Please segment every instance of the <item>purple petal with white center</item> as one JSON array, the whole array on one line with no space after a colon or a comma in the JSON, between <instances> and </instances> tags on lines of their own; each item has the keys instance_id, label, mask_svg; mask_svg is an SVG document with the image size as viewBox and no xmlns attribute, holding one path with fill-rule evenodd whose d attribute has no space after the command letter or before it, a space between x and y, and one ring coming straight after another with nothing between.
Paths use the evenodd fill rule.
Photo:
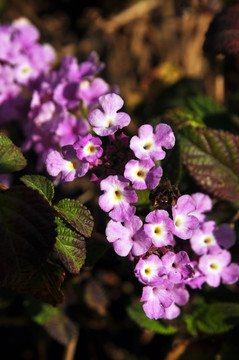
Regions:
<instances>
[{"instance_id":1,"label":"purple petal with white center","mask_svg":"<svg viewBox=\"0 0 239 360\"><path fill-rule=\"evenodd\" d=\"M217 252L221 251L220 247L217 242L215 235L216 222L212 221L208 221L208 222L203 223L200 228L194 230L193 234L190 240L190 243L193 250L196 254L201 255L211 252Z\"/></svg>"},{"instance_id":2,"label":"purple petal with white center","mask_svg":"<svg viewBox=\"0 0 239 360\"><path fill-rule=\"evenodd\" d=\"M162 262L159 258L158 256L152 254L147 258L146 259L140 258L135 268L135 274L139 279L142 283L153 286L154 285L156 285L159 280L159 276L163 273L163 266Z\"/></svg>"},{"instance_id":3,"label":"purple petal with white center","mask_svg":"<svg viewBox=\"0 0 239 360\"><path fill-rule=\"evenodd\" d=\"M154 245L158 247L160 247L170 245L174 245L175 241L172 234L174 227L172 219L169 216L168 212L164 210L154 210L147 215L145 219L148 224L144 224L144 229L147 235L151 238Z\"/></svg>"}]
</instances>

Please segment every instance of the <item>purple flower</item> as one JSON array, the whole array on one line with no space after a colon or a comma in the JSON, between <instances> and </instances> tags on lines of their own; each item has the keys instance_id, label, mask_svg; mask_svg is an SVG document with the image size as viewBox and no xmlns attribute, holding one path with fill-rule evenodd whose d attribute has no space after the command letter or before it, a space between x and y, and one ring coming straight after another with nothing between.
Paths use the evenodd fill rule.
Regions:
<instances>
[{"instance_id":1,"label":"purple flower","mask_svg":"<svg viewBox=\"0 0 239 360\"><path fill-rule=\"evenodd\" d=\"M123 105L123 101L121 97L116 94L112 93L110 94L104 95L99 98L99 102L103 110L97 109L93 110L89 115L89 123L93 126L93 129L97 135L103 136L107 136L115 133L119 129L121 129L129 124L130 120L129 115L123 112L117 112Z\"/></svg>"},{"instance_id":2,"label":"purple flower","mask_svg":"<svg viewBox=\"0 0 239 360\"><path fill-rule=\"evenodd\" d=\"M195 211L194 211L190 214L198 218L199 222L201 222L205 221L206 217L206 216L204 213L212 210L212 202L211 198L207 195L203 193L195 193L191 195L191 196L195 203L196 207Z\"/></svg>"},{"instance_id":3,"label":"purple flower","mask_svg":"<svg viewBox=\"0 0 239 360\"><path fill-rule=\"evenodd\" d=\"M210 286L215 287L219 287L221 279L223 283L227 284L231 284L237 282L239 278L239 265L234 263L229 264L231 260L231 253L226 250L222 250L220 253L203 255L199 260L199 268L206 277L206 281Z\"/></svg>"},{"instance_id":4,"label":"purple flower","mask_svg":"<svg viewBox=\"0 0 239 360\"><path fill-rule=\"evenodd\" d=\"M140 258L134 270L135 274L142 283L152 286L157 284L160 280L160 276L163 272L164 268L163 267L162 261L160 260L158 256L152 254L148 257L146 259Z\"/></svg>"},{"instance_id":5,"label":"purple flower","mask_svg":"<svg viewBox=\"0 0 239 360\"><path fill-rule=\"evenodd\" d=\"M134 206L130 206L130 202L135 203L138 199L136 194L133 189L126 189L129 185L129 181L127 181L123 176L116 175L112 176L109 176L101 181L100 186L101 190L105 193L99 197L99 204L100 208L106 212L112 211L108 214L113 220L122 222L123 221L130 219L131 216L134 215L136 209Z\"/></svg>"},{"instance_id":6,"label":"purple flower","mask_svg":"<svg viewBox=\"0 0 239 360\"><path fill-rule=\"evenodd\" d=\"M187 239L191 237L193 233L194 230L198 227L199 223L198 219L194 216L190 214L195 210L195 206L194 202L190 196L188 195L184 195L178 198L176 206L172 206L172 211L174 222L175 227L174 232L175 235L182 239Z\"/></svg>"},{"instance_id":7,"label":"purple flower","mask_svg":"<svg viewBox=\"0 0 239 360\"><path fill-rule=\"evenodd\" d=\"M169 217L169 215L167 211L163 210L156 210L151 212L147 215L145 219L148 224L145 224L144 227L145 232L152 240L152 242L155 246L160 247L170 245L175 245L175 241L173 236L173 232L174 228L173 222Z\"/></svg>"},{"instance_id":8,"label":"purple flower","mask_svg":"<svg viewBox=\"0 0 239 360\"><path fill-rule=\"evenodd\" d=\"M143 289L143 293L141 299L139 301L144 302L143 307L144 310L147 316L151 319L155 319L164 318L165 314L165 309L169 307L173 302L173 296L169 290L163 284L153 287L149 286L145 286Z\"/></svg>"},{"instance_id":9,"label":"purple flower","mask_svg":"<svg viewBox=\"0 0 239 360\"><path fill-rule=\"evenodd\" d=\"M47 157L46 162L46 166L47 170L50 175L55 177L60 174L60 181L66 182L73 181L76 177L80 177L84 176L87 172L89 167L89 163L85 161L82 161L77 158L76 153L74 149L71 145L69 145L62 148L62 154L57 151L50 151Z\"/></svg>"},{"instance_id":10,"label":"purple flower","mask_svg":"<svg viewBox=\"0 0 239 360\"><path fill-rule=\"evenodd\" d=\"M116 222L111 219L107 225L106 232L107 240L112 243L115 251L118 255L123 256L127 256L131 252L133 256L139 256L147 252L151 244L151 240L142 234L142 226L143 224L139 217L133 215L130 219L125 221L123 226L120 222Z\"/></svg>"},{"instance_id":11,"label":"purple flower","mask_svg":"<svg viewBox=\"0 0 239 360\"><path fill-rule=\"evenodd\" d=\"M74 149L76 150L77 156L80 160L86 159L89 162L95 162L102 155L103 151L103 150L100 145L102 144L102 142L100 138L96 137L94 137L90 134L88 134L88 135L80 137L78 141L74 144Z\"/></svg>"},{"instance_id":12,"label":"purple flower","mask_svg":"<svg viewBox=\"0 0 239 360\"><path fill-rule=\"evenodd\" d=\"M209 252L220 252L221 249L217 242L215 235L216 223L213 221L207 221L201 225L201 227L195 230L194 231L190 241L191 246L194 252L199 255L205 254Z\"/></svg>"},{"instance_id":13,"label":"purple flower","mask_svg":"<svg viewBox=\"0 0 239 360\"><path fill-rule=\"evenodd\" d=\"M187 253L185 251L181 251L176 254L172 251L168 251L161 259L165 269L165 271L167 275L169 280L170 280L177 284L182 282L182 280L184 280L192 276L193 272L193 270L190 264L190 260Z\"/></svg>"},{"instance_id":14,"label":"purple flower","mask_svg":"<svg viewBox=\"0 0 239 360\"><path fill-rule=\"evenodd\" d=\"M158 185L162 175L162 168L159 166L155 166L154 162L150 159L146 160L140 160L140 161L132 159L125 166L124 176L132 182L134 188L137 189L153 189Z\"/></svg>"},{"instance_id":15,"label":"purple flower","mask_svg":"<svg viewBox=\"0 0 239 360\"><path fill-rule=\"evenodd\" d=\"M166 154L162 147L166 147L168 149L174 147L175 139L173 133L171 129L168 125L164 124L160 124L156 126L155 135L153 132L153 128L150 124L146 124L141 126L138 130L138 136L133 136L130 142L130 147L134 152L135 156L139 159L143 160L147 159L151 159L155 161L158 160L162 160Z\"/></svg>"}]
</instances>

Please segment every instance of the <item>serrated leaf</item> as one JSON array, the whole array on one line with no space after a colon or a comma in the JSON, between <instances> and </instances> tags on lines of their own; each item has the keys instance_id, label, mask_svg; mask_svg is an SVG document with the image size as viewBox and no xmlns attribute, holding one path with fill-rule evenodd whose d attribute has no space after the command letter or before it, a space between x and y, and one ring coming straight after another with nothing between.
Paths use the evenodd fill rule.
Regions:
<instances>
[{"instance_id":1,"label":"serrated leaf","mask_svg":"<svg viewBox=\"0 0 239 360\"><path fill-rule=\"evenodd\" d=\"M70 226L57 216L55 219L57 226L57 230L58 234L56 240L55 248L58 256L61 261L68 271L76 275L79 272L85 261L86 255L86 242L84 238L78 233L74 230L70 228Z\"/></svg>"},{"instance_id":2,"label":"serrated leaf","mask_svg":"<svg viewBox=\"0 0 239 360\"><path fill-rule=\"evenodd\" d=\"M61 199L58 204L54 206L55 209L59 214L62 217L74 228L86 237L90 237L93 229L94 223L93 218L89 210L77 200L67 199Z\"/></svg>"},{"instance_id":3,"label":"serrated leaf","mask_svg":"<svg viewBox=\"0 0 239 360\"><path fill-rule=\"evenodd\" d=\"M43 176L39 175L26 175L22 177L21 176L21 181L27 186L35 190L36 190L45 197L45 199L49 201L51 203L52 200L54 196L54 188L53 184L50 180Z\"/></svg>"},{"instance_id":4,"label":"serrated leaf","mask_svg":"<svg viewBox=\"0 0 239 360\"><path fill-rule=\"evenodd\" d=\"M196 129L189 127L181 131L179 138L183 164L186 166L190 174L202 188L216 196L229 201L239 201L239 137L228 132L220 130L210 129Z\"/></svg>"},{"instance_id":5,"label":"serrated leaf","mask_svg":"<svg viewBox=\"0 0 239 360\"><path fill-rule=\"evenodd\" d=\"M0 245L0 282L1 286L9 287L17 291L23 291L32 277L39 269L46 260L53 248L56 238L56 226L54 222L54 215L52 209L47 201L36 191L23 186L18 186L4 191L0 191L0 236L1 240Z\"/></svg>"},{"instance_id":6,"label":"serrated leaf","mask_svg":"<svg viewBox=\"0 0 239 360\"><path fill-rule=\"evenodd\" d=\"M188 329L194 336L198 330L210 334L218 334L226 332L232 329L234 326L233 322L229 322L232 318L239 317L239 304L235 303L215 303L213 304L203 304L197 307L197 308L192 314L185 316L185 321L188 327Z\"/></svg>"},{"instance_id":7,"label":"serrated leaf","mask_svg":"<svg viewBox=\"0 0 239 360\"><path fill-rule=\"evenodd\" d=\"M0 134L0 174L10 173L15 171L19 171L23 169L27 164L27 162L20 149L12 143L12 141L6 136L2 134Z\"/></svg>"},{"instance_id":8,"label":"serrated leaf","mask_svg":"<svg viewBox=\"0 0 239 360\"><path fill-rule=\"evenodd\" d=\"M154 331L154 332L166 335L170 335L175 333L179 330L173 326L168 324L162 320L157 320L149 319L144 312L141 303L137 303L130 305L127 309L127 311L132 320L133 320L141 327Z\"/></svg>"}]
</instances>

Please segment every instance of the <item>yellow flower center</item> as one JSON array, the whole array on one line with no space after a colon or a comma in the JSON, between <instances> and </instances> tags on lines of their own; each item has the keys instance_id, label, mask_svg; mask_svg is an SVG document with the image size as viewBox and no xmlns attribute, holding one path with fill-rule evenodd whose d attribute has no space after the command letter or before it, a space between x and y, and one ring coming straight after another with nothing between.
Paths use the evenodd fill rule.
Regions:
<instances>
[{"instance_id":1,"label":"yellow flower center","mask_svg":"<svg viewBox=\"0 0 239 360\"><path fill-rule=\"evenodd\" d=\"M75 159L76 160L72 160L70 163L69 167L72 169L77 169L78 168L80 163L79 160Z\"/></svg>"},{"instance_id":2,"label":"yellow flower center","mask_svg":"<svg viewBox=\"0 0 239 360\"><path fill-rule=\"evenodd\" d=\"M146 150L149 150L151 148L152 144L151 143L147 143L142 147Z\"/></svg>"},{"instance_id":3,"label":"yellow flower center","mask_svg":"<svg viewBox=\"0 0 239 360\"><path fill-rule=\"evenodd\" d=\"M210 266L210 268L214 270L218 270L218 265L213 263L211 263Z\"/></svg>"},{"instance_id":4,"label":"yellow flower center","mask_svg":"<svg viewBox=\"0 0 239 360\"><path fill-rule=\"evenodd\" d=\"M145 270L144 271L146 275L149 275L151 273L151 269L149 268L145 268Z\"/></svg>"},{"instance_id":5,"label":"yellow flower center","mask_svg":"<svg viewBox=\"0 0 239 360\"><path fill-rule=\"evenodd\" d=\"M212 239L209 237L208 237L204 239L204 243L207 244L208 244L212 243Z\"/></svg>"},{"instance_id":6,"label":"yellow flower center","mask_svg":"<svg viewBox=\"0 0 239 360\"><path fill-rule=\"evenodd\" d=\"M114 196L115 200L120 200L122 195L122 192L119 190L115 190L114 192Z\"/></svg>"},{"instance_id":7,"label":"yellow flower center","mask_svg":"<svg viewBox=\"0 0 239 360\"><path fill-rule=\"evenodd\" d=\"M87 147L87 151L90 153L94 153L96 149L94 145L90 145Z\"/></svg>"},{"instance_id":8,"label":"yellow flower center","mask_svg":"<svg viewBox=\"0 0 239 360\"><path fill-rule=\"evenodd\" d=\"M138 170L136 173L136 176L139 177L143 178L144 176L144 172L142 170Z\"/></svg>"},{"instance_id":9,"label":"yellow flower center","mask_svg":"<svg viewBox=\"0 0 239 360\"><path fill-rule=\"evenodd\" d=\"M175 226L178 227L179 227L181 223L181 219L180 218L176 218L175 222Z\"/></svg>"},{"instance_id":10,"label":"yellow flower center","mask_svg":"<svg viewBox=\"0 0 239 360\"><path fill-rule=\"evenodd\" d=\"M156 226L154 230L154 232L156 235L160 235L161 231L161 230L159 226Z\"/></svg>"}]
</instances>

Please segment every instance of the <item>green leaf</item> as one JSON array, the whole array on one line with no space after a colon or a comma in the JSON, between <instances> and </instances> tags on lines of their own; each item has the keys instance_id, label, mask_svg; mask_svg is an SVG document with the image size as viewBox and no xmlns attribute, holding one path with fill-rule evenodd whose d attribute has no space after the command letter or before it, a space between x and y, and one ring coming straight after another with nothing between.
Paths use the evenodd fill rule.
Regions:
<instances>
[{"instance_id":1,"label":"green leaf","mask_svg":"<svg viewBox=\"0 0 239 360\"><path fill-rule=\"evenodd\" d=\"M223 199L234 202L239 200L239 136L221 130L196 128L189 127L180 131L180 146L183 164L186 166L190 174L202 188L216 196Z\"/></svg>"},{"instance_id":2,"label":"green leaf","mask_svg":"<svg viewBox=\"0 0 239 360\"><path fill-rule=\"evenodd\" d=\"M189 315L185 316L185 321L187 325L189 332L194 335L196 334L198 330L210 334L218 334L226 332L232 329L235 325L232 320L239 317L239 303L232 303L224 302L226 303L203 304L199 305L193 313Z\"/></svg>"},{"instance_id":3,"label":"green leaf","mask_svg":"<svg viewBox=\"0 0 239 360\"><path fill-rule=\"evenodd\" d=\"M43 195L50 204L54 196L54 187L51 181L46 178L46 177L39 175L26 175L22 177L21 176L21 181L27 186L38 191L39 193Z\"/></svg>"},{"instance_id":4,"label":"green leaf","mask_svg":"<svg viewBox=\"0 0 239 360\"><path fill-rule=\"evenodd\" d=\"M57 226L57 230L58 234L56 240L55 248L58 256L61 261L68 271L74 274L78 274L85 261L86 255L86 242L84 238L78 233L74 230L64 221L57 216L55 219Z\"/></svg>"},{"instance_id":5,"label":"green leaf","mask_svg":"<svg viewBox=\"0 0 239 360\"><path fill-rule=\"evenodd\" d=\"M162 122L172 123L177 129L180 129L186 127L184 126L201 127L205 127L205 125L202 119L196 114L185 108L179 108L168 111L162 118Z\"/></svg>"},{"instance_id":6,"label":"green leaf","mask_svg":"<svg viewBox=\"0 0 239 360\"><path fill-rule=\"evenodd\" d=\"M199 118L203 119L204 117L208 115L220 113L225 112L225 110L223 106L217 103L212 99L202 94L198 94L198 95L192 97L188 97L186 100L186 104L188 108L189 109L196 114Z\"/></svg>"},{"instance_id":7,"label":"green leaf","mask_svg":"<svg viewBox=\"0 0 239 360\"><path fill-rule=\"evenodd\" d=\"M56 228L53 211L48 202L36 191L23 186L18 186L4 191L0 191L0 250L0 285L17 291L24 292L30 280L39 270L48 257L53 248L56 238Z\"/></svg>"},{"instance_id":8,"label":"green leaf","mask_svg":"<svg viewBox=\"0 0 239 360\"><path fill-rule=\"evenodd\" d=\"M23 169L27 164L27 162L23 155L18 147L14 145L10 139L6 136L2 134L0 134L0 172L1 174L14 172L15 171L19 171Z\"/></svg>"},{"instance_id":9,"label":"green leaf","mask_svg":"<svg viewBox=\"0 0 239 360\"><path fill-rule=\"evenodd\" d=\"M154 332L166 335L170 335L175 333L179 330L173 326L169 325L163 320L157 320L149 319L144 312L142 306L142 304L138 303L137 303L130 305L127 309L127 311L132 320L133 320L141 327L154 331Z\"/></svg>"},{"instance_id":10,"label":"green leaf","mask_svg":"<svg viewBox=\"0 0 239 360\"><path fill-rule=\"evenodd\" d=\"M90 237L93 229L94 223L93 218L89 210L77 200L67 199L61 199L58 204L54 206L55 209L59 214L62 217L74 228L86 237Z\"/></svg>"}]
</instances>

